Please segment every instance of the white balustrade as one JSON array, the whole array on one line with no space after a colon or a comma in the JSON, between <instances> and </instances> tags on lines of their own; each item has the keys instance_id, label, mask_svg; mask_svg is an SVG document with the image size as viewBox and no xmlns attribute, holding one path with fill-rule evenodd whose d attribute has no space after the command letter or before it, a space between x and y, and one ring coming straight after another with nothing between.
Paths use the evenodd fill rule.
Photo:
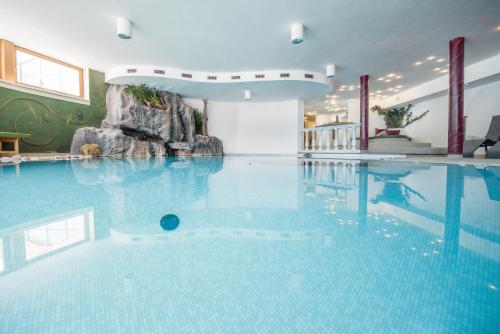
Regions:
<instances>
[{"instance_id":1,"label":"white balustrade","mask_svg":"<svg viewBox=\"0 0 500 334\"><path fill-rule=\"evenodd\" d=\"M349 124L342 124L318 127L314 128L304 128L301 132L299 152L323 153L359 153L356 136L357 129L361 127L359 123L353 123ZM332 145L332 135L333 137L333 148Z\"/></svg>"},{"instance_id":2,"label":"white balustrade","mask_svg":"<svg viewBox=\"0 0 500 334\"><path fill-rule=\"evenodd\" d=\"M320 161L312 159L312 160L307 159L302 162L302 179L308 183L326 186L332 186L340 188L352 188L357 187L359 183L356 175L359 162L358 160L336 160Z\"/></svg>"}]
</instances>

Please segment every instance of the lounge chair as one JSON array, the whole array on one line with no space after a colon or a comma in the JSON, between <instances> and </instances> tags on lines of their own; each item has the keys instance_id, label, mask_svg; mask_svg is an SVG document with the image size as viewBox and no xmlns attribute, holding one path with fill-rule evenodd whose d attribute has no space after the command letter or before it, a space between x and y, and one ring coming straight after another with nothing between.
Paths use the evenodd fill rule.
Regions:
<instances>
[{"instance_id":1,"label":"lounge chair","mask_svg":"<svg viewBox=\"0 0 500 334\"><path fill-rule=\"evenodd\" d=\"M489 129L484 139L470 140L466 140L463 145L463 157L474 158L474 152L480 147L485 147L486 152L488 152L488 146L493 146L499 141L500 137L500 114L492 117Z\"/></svg>"},{"instance_id":2,"label":"lounge chair","mask_svg":"<svg viewBox=\"0 0 500 334\"><path fill-rule=\"evenodd\" d=\"M491 158L500 159L500 139L497 143L489 148L486 153L486 158Z\"/></svg>"},{"instance_id":3,"label":"lounge chair","mask_svg":"<svg viewBox=\"0 0 500 334\"><path fill-rule=\"evenodd\" d=\"M0 132L0 157L3 155L8 155L12 156L20 154L19 153L19 139L22 138L30 138L29 134L20 133L4 132ZM7 142L9 143L13 143L13 150L5 150L2 144Z\"/></svg>"}]
</instances>

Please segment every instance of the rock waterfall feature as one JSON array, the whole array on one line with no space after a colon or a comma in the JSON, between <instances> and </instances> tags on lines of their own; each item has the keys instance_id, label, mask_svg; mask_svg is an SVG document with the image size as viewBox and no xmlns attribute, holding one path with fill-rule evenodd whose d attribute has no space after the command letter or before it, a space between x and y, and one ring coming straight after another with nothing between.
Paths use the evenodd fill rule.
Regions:
<instances>
[{"instance_id":1,"label":"rock waterfall feature","mask_svg":"<svg viewBox=\"0 0 500 334\"><path fill-rule=\"evenodd\" d=\"M183 101L182 97L176 94L164 91L156 91L157 96L161 101L160 107L148 105L134 97L123 85L110 85L106 94L107 113L100 128L86 127L80 128L75 132L71 147L71 154L81 154L81 146L88 144L96 144L100 147L102 156L117 157L144 157L174 155L190 155L211 156L224 154L222 143L218 138L200 135L196 134L194 109Z\"/></svg>"}]
</instances>

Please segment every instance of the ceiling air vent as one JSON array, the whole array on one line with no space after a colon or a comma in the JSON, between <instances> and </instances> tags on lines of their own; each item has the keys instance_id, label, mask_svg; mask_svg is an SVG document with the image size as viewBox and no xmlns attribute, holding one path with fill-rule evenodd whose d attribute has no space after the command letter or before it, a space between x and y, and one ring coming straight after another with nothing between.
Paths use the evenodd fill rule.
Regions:
<instances>
[{"instance_id":1,"label":"ceiling air vent","mask_svg":"<svg viewBox=\"0 0 500 334\"><path fill-rule=\"evenodd\" d=\"M231 80L240 80L241 78L241 76L239 75L233 75L232 77L231 75Z\"/></svg>"},{"instance_id":2,"label":"ceiling air vent","mask_svg":"<svg viewBox=\"0 0 500 334\"><path fill-rule=\"evenodd\" d=\"M158 74L165 74L165 70L157 70L159 69L153 71L155 72L153 73Z\"/></svg>"},{"instance_id":3,"label":"ceiling air vent","mask_svg":"<svg viewBox=\"0 0 500 334\"><path fill-rule=\"evenodd\" d=\"M256 74L255 77L256 79L260 79L265 78L265 75L263 74Z\"/></svg>"},{"instance_id":4,"label":"ceiling air vent","mask_svg":"<svg viewBox=\"0 0 500 334\"><path fill-rule=\"evenodd\" d=\"M192 78L192 74L188 73L183 73L180 75L184 78Z\"/></svg>"},{"instance_id":5,"label":"ceiling air vent","mask_svg":"<svg viewBox=\"0 0 500 334\"><path fill-rule=\"evenodd\" d=\"M306 79L314 79L314 75L312 74L306 74L304 75Z\"/></svg>"},{"instance_id":6,"label":"ceiling air vent","mask_svg":"<svg viewBox=\"0 0 500 334\"><path fill-rule=\"evenodd\" d=\"M217 76L207 76L207 79L210 80L217 80Z\"/></svg>"},{"instance_id":7,"label":"ceiling air vent","mask_svg":"<svg viewBox=\"0 0 500 334\"><path fill-rule=\"evenodd\" d=\"M136 73L137 71L137 69L133 68L129 68L128 70L127 68L127 73Z\"/></svg>"},{"instance_id":8,"label":"ceiling air vent","mask_svg":"<svg viewBox=\"0 0 500 334\"><path fill-rule=\"evenodd\" d=\"M289 78L290 76L290 74L288 73L281 73L280 76L280 78Z\"/></svg>"}]
</instances>

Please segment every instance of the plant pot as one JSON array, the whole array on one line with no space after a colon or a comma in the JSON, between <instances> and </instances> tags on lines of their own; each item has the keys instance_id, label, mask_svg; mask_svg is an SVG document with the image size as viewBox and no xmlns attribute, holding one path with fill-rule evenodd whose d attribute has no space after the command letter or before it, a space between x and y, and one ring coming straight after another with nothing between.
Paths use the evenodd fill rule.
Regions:
<instances>
[{"instance_id":1,"label":"plant pot","mask_svg":"<svg viewBox=\"0 0 500 334\"><path fill-rule=\"evenodd\" d=\"M390 136L391 135L398 135L403 134L402 131L403 133L403 128L387 128L386 130L386 134Z\"/></svg>"}]
</instances>

